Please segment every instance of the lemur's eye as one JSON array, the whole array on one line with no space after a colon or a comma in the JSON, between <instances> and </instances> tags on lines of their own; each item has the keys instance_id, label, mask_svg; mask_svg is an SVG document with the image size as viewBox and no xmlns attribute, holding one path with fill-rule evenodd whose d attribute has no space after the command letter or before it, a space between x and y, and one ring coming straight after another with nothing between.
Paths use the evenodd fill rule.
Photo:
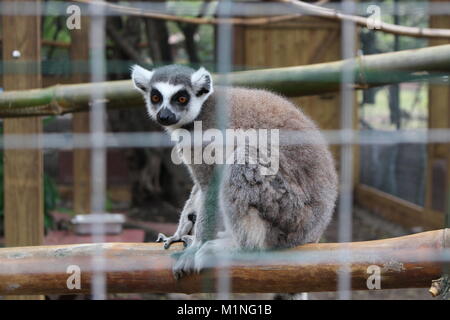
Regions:
<instances>
[{"instance_id":1,"label":"lemur's eye","mask_svg":"<svg viewBox=\"0 0 450 320\"><path fill-rule=\"evenodd\" d=\"M160 101L160 97L157 95L155 94L151 96L151 101L154 103L158 103Z\"/></svg>"},{"instance_id":2,"label":"lemur's eye","mask_svg":"<svg viewBox=\"0 0 450 320\"><path fill-rule=\"evenodd\" d=\"M182 107L186 106L189 101L190 97L189 93L185 90L181 90L172 96L171 101L173 103L177 104L181 107Z\"/></svg>"}]
</instances>

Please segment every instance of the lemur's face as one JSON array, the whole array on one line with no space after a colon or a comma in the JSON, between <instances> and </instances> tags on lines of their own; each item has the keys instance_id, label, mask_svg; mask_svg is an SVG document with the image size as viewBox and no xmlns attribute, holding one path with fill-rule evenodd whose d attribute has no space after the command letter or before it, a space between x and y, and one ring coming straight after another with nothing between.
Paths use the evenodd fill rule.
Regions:
<instances>
[{"instance_id":1,"label":"lemur's face","mask_svg":"<svg viewBox=\"0 0 450 320\"><path fill-rule=\"evenodd\" d=\"M150 71L136 65L132 69L132 77L135 87L143 94L149 115L161 125L167 128L177 128L190 123L194 121L200 112L203 104L213 91L212 78L210 73L203 67L196 71L190 68L174 65L166 66Z\"/></svg>"}]
</instances>

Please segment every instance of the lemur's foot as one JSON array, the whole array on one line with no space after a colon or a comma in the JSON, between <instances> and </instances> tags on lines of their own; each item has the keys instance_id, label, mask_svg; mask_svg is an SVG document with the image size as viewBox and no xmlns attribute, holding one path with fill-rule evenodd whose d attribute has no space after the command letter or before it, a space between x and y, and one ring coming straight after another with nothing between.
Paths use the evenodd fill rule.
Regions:
<instances>
[{"instance_id":1,"label":"lemur's foot","mask_svg":"<svg viewBox=\"0 0 450 320\"><path fill-rule=\"evenodd\" d=\"M233 247L231 239L225 237L223 238L212 240L205 242L196 253L195 258L195 264L194 266L196 274L204 270L202 269L215 267L220 261L218 255L222 254L222 255L232 250Z\"/></svg>"},{"instance_id":2,"label":"lemur's foot","mask_svg":"<svg viewBox=\"0 0 450 320\"><path fill-rule=\"evenodd\" d=\"M192 241L192 236L189 236L189 234L192 230L195 223L196 217L195 212L192 212L187 215L187 219L181 219L180 223L177 230L173 236L168 237L162 233L159 233L156 242L164 242L164 248L166 249L170 248L171 244L177 242L184 242L184 246L186 247L190 245Z\"/></svg>"},{"instance_id":3,"label":"lemur's foot","mask_svg":"<svg viewBox=\"0 0 450 320\"><path fill-rule=\"evenodd\" d=\"M173 272L175 278L179 279L183 276L195 273L200 273L203 269L213 267L216 265L216 260L215 255L222 253L227 250L231 250L232 247L230 239L217 239L209 241L201 245L194 243L182 253L174 265Z\"/></svg>"},{"instance_id":4,"label":"lemur's foot","mask_svg":"<svg viewBox=\"0 0 450 320\"><path fill-rule=\"evenodd\" d=\"M172 271L175 278L176 279L178 280L182 277L193 273L195 269L195 256L198 249L198 246L194 244L195 245L192 245L184 251L180 255L175 263Z\"/></svg>"},{"instance_id":5,"label":"lemur's foot","mask_svg":"<svg viewBox=\"0 0 450 320\"><path fill-rule=\"evenodd\" d=\"M183 241L180 238L180 237L173 235L175 236L168 237L162 233L159 233L156 242L163 242L164 244L164 249L169 249L172 243Z\"/></svg>"}]
</instances>

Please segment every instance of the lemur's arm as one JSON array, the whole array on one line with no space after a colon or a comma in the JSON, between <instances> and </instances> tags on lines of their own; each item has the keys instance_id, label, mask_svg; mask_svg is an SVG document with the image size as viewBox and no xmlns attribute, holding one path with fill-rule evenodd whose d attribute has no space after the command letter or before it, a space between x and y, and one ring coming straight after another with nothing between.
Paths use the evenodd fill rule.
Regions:
<instances>
[{"instance_id":1,"label":"lemur's arm","mask_svg":"<svg viewBox=\"0 0 450 320\"><path fill-rule=\"evenodd\" d=\"M158 237L156 242L164 242L164 248L167 249L171 246L172 243L181 241L185 243L186 246L188 246L192 240L191 232L195 229L193 228L196 221L199 203L198 199L200 195L200 188L196 185L194 185L189 198L186 202L184 207L181 213L179 223L176 231L174 235L168 237L162 233L159 233Z\"/></svg>"}]
</instances>

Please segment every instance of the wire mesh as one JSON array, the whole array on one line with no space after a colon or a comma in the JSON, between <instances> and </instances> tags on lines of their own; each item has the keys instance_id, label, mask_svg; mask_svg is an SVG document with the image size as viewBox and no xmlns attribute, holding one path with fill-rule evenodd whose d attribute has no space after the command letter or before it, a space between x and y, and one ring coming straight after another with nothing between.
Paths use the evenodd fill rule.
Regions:
<instances>
[{"instance_id":1,"label":"wire mesh","mask_svg":"<svg viewBox=\"0 0 450 320\"><path fill-rule=\"evenodd\" d=\"M286 1L282 4L254 1L238 2L230 0L200 2L150 2L112 3L95 0L67 2L46 1L42 7L42 16L66 17L68 4L89 9L82 12L91 16L90 33L90 51L89 72L93 83L108 80L107 54L109 47L106 34L107 18L128 16L124 23L132 24L132 19L144 17L180 23L214 24L216 31L209 41L215 41L216 55L215 72L225 75L222 85L230 84L226 76L235 70L246 66L235 66L233 56L239 43L235 37L235 26L245 26L251 24L240 20L255 19L251 25L258 27L264 32L274 24L266 17L282 17L289 22L308 16L320 16L341 13L345 16L340 19L340 44L342 60L354 58L358 48L357 27L362 25L361 21L344 17L367 16L370 3L361 3L350 0L339 2L318 1L321 7L313 7L298 1ZM356 100L354 69L358 67L357 60L347 60L340 77L340 122L338 130L320 130L330 146L340 146L339 157L339 195L334 219L338 221L337 242L353 242L354 182L359 173L354 171L354 163L362 160L355 158L355 146L375 146L408 144L433 145L440 144L446 146L447 170L449 153L450 133L447 120L442 128L421 128L402 130L365 130L355 129L355 110L368 111ZM8 144L0 144L4 152L14 149L74 150L84 148L91 148L92 213L101 215L107 212L105 205L107 201L107 150L133 148L153 149L174 147L174 142L166 132L108 132L106 121L107 114L104 91L94 89L91 93L90 133L84 134L65 132L43 134L40 138L35 135L8 135ZM289 261L299 265L325 262L333 252L291 253L273 253L259 254L240 252L232 255L250 265L263 262L269 267L278 265L283 261ZM376 7L385 17L397 12L399 19L420 14L425 21L434 15L450 15L450 2L417 2L417 6L411 6L403 2L395 1L395 6L377 2ZM364 255L370 256L373 252L356 253L349 249L340 251L341 268L338 273L336 290L338 299L352 299L352 284L351 263ZM216 286L218 299L231 299L233 290L231 274L232 258L226 251L216 253L216 260L210 259L206 267L220 267ZM108 299L106 272L108 268L102 248L98 245L98 250L92 260L92 291L93 299ZM280 130L280 146L305 144L312 143L308 135L315 132ZM226 96L218 96L217 128L223 132L229 125ZM98 243L106 242L105 224L101 219L93 224L93 242ZM204 208L205 215L212 215L208 227L214 229L219 211L218 198L212 205ZM214 185L206 197L217 197L223 166L217 166ZM430 261L449 261L448 251L431 252L427 257ZM1 11L3 15L12 14L7 2L2 2ZM439 77L441 86L448 86L448 75ZM417 31L409 28L396 33L400 35ZM22 14L28 15L26 2L22 2ZM423 258L408 252L410 261ZM448 229L449 204L447 205L446 225ZM421 25L417 37L426 33ZM252 46L251 38L247 38L246 46ZM164 60L153 57L156 65ZM448 191L444 198L450 199ZM127 44L121 48L126 51ZM156 267L149 264L148 269ZM127 53L133 55L134 50Z\"/></svg>"}]
</instances>

